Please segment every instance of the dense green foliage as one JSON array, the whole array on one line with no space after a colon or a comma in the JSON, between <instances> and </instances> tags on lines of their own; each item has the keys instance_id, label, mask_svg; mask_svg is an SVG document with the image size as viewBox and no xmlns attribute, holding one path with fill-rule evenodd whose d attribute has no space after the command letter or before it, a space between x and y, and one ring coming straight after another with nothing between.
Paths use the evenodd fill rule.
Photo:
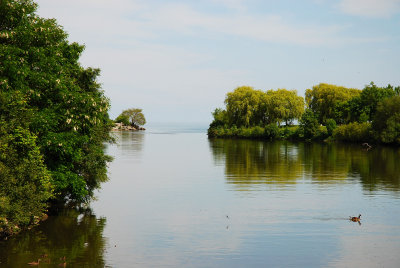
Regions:
<instances>
[{"instance_id":1,"label":"dense green foliage","mask_svg":"<svg viewBox=\"0 0 400 268\"><path fill-rule=\"evenodd\" d=\"M306 139L310 139L318 135L319 124L316 115L309 109L307 109L300 120L300 131L303 135L302 136Z\"/></svg>"},{"instance_id":2,"label":"dense green foliage","mask_svg":"<svg viewBox=\"0 0 400 268\"><path fill-rule=\"evenodd\" d=\"M43 211L46 202L53 193L53 200L85 201L89 199L99 184L107 179L106 165L110 158L104 154L103 142L112 140L109 133L112 124L108 115L109 103L95 79L99 74L99 69L83 68L78 61L84 47L76 43L69 43L65 31L52 19L43 19L35 14L36 4L29 0L23 1L5 0L0 2L0 118L1 125L0 144L2 154L0 165L1 172L0 181L2 188L0 192L1 207L0 216L9 219L9 210L22 217L17 221L25 225L30 214L37 216L39 211ZM31 208L26 207L26 201L32 201ZM3 185L9 187L3 191Z\"/></svg>"},{"instance_id":3,"label":"dense green foliage","mask_svg":"<svg viewBox=\"0 0 400 268\"><path fill-rule=\"evenodd\" d=\"M337 140L354 142L361 141L365 142L369 141L373 141L373 138L371 130L371 124L367 122L361 123L356 122L352 122L352 123L341 125L336 128L333 133L333 137Z\"/></svg>"},{"instance_id":4,"label":"dense green foliage","mask_svg":"<svg viewBox=\"0 0 400 268\"><path fill-rule=\"evenodd\" d=\"M333 119L329 119L326 121L326 125L327 131L328 136L332 136L334 130L336 129L337 125L335 120Z\"/></svg>"},{"instance_id":5,"label":"dense green foliage","mask_svg":"<svg viewBox=\"0 0 400 268\"><path fill-rule=\"evenodd\" d=\"M375 119L373 122L373 128L377 136L377 139L385 143L395 143L400 144L400 96L394 96L384 100L378 104L376 113L375 114Z\"/></svg>"},{"instance_id":6,"label":"dense green foliage","mask_svg":"<svg viewBox=\"0 0 400 268\"><path fill-rule=\"evenodd\" d=\"M393 88L390 84L386 87L377 87L374 83L370 83L362 90L348 88L323 83L306 90L306 108L304 113L304 102L302 97L297 96L296 91L280 90L263 92L249 87L240 87L227 94L225 101L226 110L218 108L212 113L214 118L208 131L209 137L269 138L278 139L321 140L329 138L343 141L362 142L376 142L396 144L400 144L400 87ZM289 127L293 120L298 120L299 125L295 131ZM285 126L281 126L282 122L286 122Z\"/></svg>"},{"instance_id":7,"label":"dense green foliage","mask_svg":"<svg viewBox=\"0 0 400 268\"><path fill-rule=\"evenodd\" d=\"M42 156L36 143L36 137L26 129L19 127L12 129L7 129L7 123L1 120L0 125L0 223L0 237L5 234L11 234L18 231L21 226L29 225L38 221L45 209L47 200L52 196L52 188L50 175L43 162Z\"/></svg>"},{"instance_id":8,"label":"dense green foliage","mask_svg":"<svg viewBox=\"0 0 400 268\"><path fill-rule=\"evenodd\" d=\"M345 102L340 102L334 107L335 113L334 119L341 124L346 124L352 122L371 122L374 118L378 104L385 99L396 95L399 88L394 89L393 87L389 85L386 87L377 87L373 82L362 90L359 96L356 96Z\"/></svg>"}]
</instances>

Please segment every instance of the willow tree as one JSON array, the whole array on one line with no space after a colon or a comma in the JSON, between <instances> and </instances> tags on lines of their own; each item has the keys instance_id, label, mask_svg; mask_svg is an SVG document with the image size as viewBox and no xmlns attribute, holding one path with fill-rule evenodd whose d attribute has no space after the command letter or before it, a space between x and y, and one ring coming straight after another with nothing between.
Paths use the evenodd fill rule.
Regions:
<instances>
[{"instance_id":1,"label":"willow tree","mask_svg":"<svg viewBox=\"0 0 400 268\"><path fill-rule=\"evenodd\" d=\"M255 90L254 88L247 86L243 86L237 88L232 92L227 93L225 100L227 116L229 121L229 125L235 125L238 127L242 126L247 127L259 124L262 120L263 112L260 110L262 109L263 95L264 93L260 90Z\"/></svg>"},{"instance_id":2,"label":"willow tree","mask_svg":"<svg viewBox=\"0 0 400 268\"><path fill-rule=\"evenodd\" d=\"M354 97L361 95L361 90L357 89L349 88L333 85L321 83L321 84L315 86L311 89L306 89L306 102L308 106L315 115L317 115L319 123L324 124L326 120L331 118L335 118L336 106L348 101Z\"/></svg>"},{"instance_id":3,"label":"willow tree","mask_svg":"<svg viewBox=\"0 0 400 268\"><path fill-rule=\"evenodd\" d=\"M100 72L97 68L83 68L78 61L85 47L76 43L70 43L67 39L67 33L57 23L54 19L44 19L35 14L37 6L32 0L1 0L0 6L0 97L2 101L0 119L7 123L9 128L21 127L33 136L41 154L44 164L50 175L50 180L58 200L68 200L85 201L91 197L94 189L98 188L101 181L107 180L106 165L111 158L105 155L103 143L111 140L110 134L111 122L108 115L109 103L96 79ZM25 110L23 114L18 111Z\"/></svg>"},{"instance_id":4,"label":"willow tree","mask_svg":"<svg viewBox=\"0 0 400 268\"><path fill-rule=\"evenodd\" d=\"M267 91L266 96L267 110L266 108L267 115L270 119L271 123L278 123L285 122L286 126L292 123L294 119L300 119L304 111L304 98L297 95L297 91L295 90L278 89L277 91L271 90Z\"/></svg>"}]
</instances>

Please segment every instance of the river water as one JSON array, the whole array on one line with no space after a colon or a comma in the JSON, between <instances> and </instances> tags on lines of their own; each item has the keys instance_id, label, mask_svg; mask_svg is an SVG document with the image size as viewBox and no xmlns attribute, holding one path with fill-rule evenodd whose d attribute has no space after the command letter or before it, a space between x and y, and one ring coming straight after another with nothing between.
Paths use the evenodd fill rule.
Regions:
<instances>
[{"instance_id":1,"label":"river water","mask_svg":"<svg viewBox=\"0 0 400 268\"><path fill-rule=\"evenodd\" d=\"M40 267L57 267L64 262L66 267L352 267L400 267L400 149L385 147L375 147L366 152L360 145L251 141L247 140L208 140L204 128L163 126L140 132L115 132L118 144L108 145L107 152L115 158L109 166L109 179L96 194L97 198L88 208L79 210L65 210L61 215L52 217L38 226L0 243L0 267L27 267L27 263L41 259ZM349 216L357 216L362 214L360 223L348 221Z\"/></svg>"}]
</instances>

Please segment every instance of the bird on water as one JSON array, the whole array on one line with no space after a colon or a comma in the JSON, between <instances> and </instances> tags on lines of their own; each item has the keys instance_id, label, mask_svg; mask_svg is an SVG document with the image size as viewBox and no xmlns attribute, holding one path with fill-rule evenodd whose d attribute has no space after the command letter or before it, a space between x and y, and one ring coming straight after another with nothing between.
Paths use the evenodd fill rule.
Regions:
<instances>
[{"instance_id":1,"label":"bird on water","mask_svg":"<svg viewBox=\"0 0 400 268\"><path fill-rule=\"evenodd\" d=\"M358 217L353 216L355 217L349 216L349 220L353 221L354 222L360 222L361 218L361 214L360 213Z\"/></svg>"},{"instance_id":2,"label":"bird on water","mask_svg":"<svg viewBox=\"0 0 400 268\"><path fill-rule=\"evenodd\" d=\"M40 263L41 259L37 259L39 260L36 262L34 261L27 264L33 266L38 266Z\"/></svg>"}]
</instances>

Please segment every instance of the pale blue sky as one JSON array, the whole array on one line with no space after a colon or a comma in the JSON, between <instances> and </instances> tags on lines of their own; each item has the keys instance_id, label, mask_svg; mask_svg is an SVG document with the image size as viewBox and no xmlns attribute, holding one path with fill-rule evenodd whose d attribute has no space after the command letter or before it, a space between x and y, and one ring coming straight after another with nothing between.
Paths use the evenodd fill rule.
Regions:
<instances>
[{"instance_id":1,"label":"pale blue sky","mask_svg":"<svg viewBox=\"0 0 400 268\"><path fill-rule=\"evenodd\" d=\"M111 99L111 117L115 118L124 108L142 107L148 122L211 122L211 111L218 107L223 107L224 95L238 86L245 85L264 90L281 88L296 89L302 97L306 89L323 82L361 89L372 81L381 86L400 84L400 0L307 0L303 1L219 0L176 1L146 0L39 0L39 14L44 17L56 18L69 34L69 40L87 45L81 60L82 65L101 68L102 73L99 79L107 96Z\"/></svg>"}]
</instances>

